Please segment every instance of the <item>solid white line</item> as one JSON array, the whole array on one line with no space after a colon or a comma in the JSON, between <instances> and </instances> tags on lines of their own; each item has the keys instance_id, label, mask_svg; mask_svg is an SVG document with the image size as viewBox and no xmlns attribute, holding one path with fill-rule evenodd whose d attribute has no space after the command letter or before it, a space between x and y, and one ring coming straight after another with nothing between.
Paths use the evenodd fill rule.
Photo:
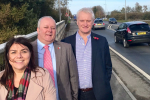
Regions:
<instances>
[{"instance_id":1,"label":"solid white line","mask_svg":"<svg viewBox=\"0 0 150 100\"><path fill-rule=\"evenodd\" d=\"M131 98L133 100L137 100L130 91L124 84L114 71L112 69L112 72L118 81L122 86Z\"/></svg>"},{"instance_id":2,"label":"solid white line","mask_svg":"<svg viewBox=\"0 0 150 100\"><path fill-rule=\"evenodd\" d=\"M150 80L150 76L141 69L134 64L123 56L116 51L112 48L109 46L109 50L110 49L115 53L129 64L135 69L139 72L149 80Z\"/></svg>"}]
</instances>

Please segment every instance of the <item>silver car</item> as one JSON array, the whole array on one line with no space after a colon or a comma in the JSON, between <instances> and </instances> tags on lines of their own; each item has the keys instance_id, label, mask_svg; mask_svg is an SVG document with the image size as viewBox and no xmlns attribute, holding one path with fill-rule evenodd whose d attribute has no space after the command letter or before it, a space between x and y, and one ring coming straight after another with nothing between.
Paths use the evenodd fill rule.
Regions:
<instances>
[{"instance_id":1,"label":"silver car","mask_svg":"<svg viewBox=\"0 0 150 100\"><path fill-rule=\"evenodd\" d=\"M92 29L94 30L100 28L105 29L105 24L102 19L95 19L94 22Z\"/></svg>"}]
</instances>

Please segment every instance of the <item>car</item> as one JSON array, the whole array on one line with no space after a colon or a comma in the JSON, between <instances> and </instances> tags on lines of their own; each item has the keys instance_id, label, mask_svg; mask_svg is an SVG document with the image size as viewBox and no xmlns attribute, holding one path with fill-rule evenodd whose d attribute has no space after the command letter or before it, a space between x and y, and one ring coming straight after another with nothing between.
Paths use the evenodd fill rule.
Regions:
<instances>
[{"instance_id":1,"label":"car","mask_svg":"<svg viewBox=\"0 0 150 100\"><path fill-rule=\"evenodd\" d=\"M95 18L94 23L92 27L93 30L100 28L106 29L105 28L105 24L102 19L96 19Z\"/></svg>"},{"instance_id":2,"label":"car","mask_svg":"<svg viewBox=\"0 0 150 100\"><path fill-rule=\"evenodd\" d=\"M109 18L109 19L108 23L111 24L117 24L117 20L114 18Z\"/></svg>"},{"instance_id":3,"label":"car","mask_svg":"<svg viewBox=\"0 0 150 100\"><path fill-rule=\"evenodd\" d=\"M122 42L123 42L123 46L126 48L129 47L130 44L141 43L148 43L149 47L150 45L150 29L148 24L144 22L140 21L132 21L130 22L125 22L119 25L118 29L117 27L115 34L114 32L114 39L115 43Z\"/></svg>"},{"instance_id":4,"label":"car","mask_svg":"<svg viewBox=\"0 0 150 100\"><path fill-rule=\"evenodd\" d=\"M74 15L74 21L77 21L76 15Z\"/></svg>"},{"instance_id":5,"label":"car","mask_svg":"<svg viewBox=\"0 0 150 100\"><path fill-rule=\"evenodd\" d=\"M100 18L95 18L98 19L102 19Z\"/></svg>"}]
</instances>

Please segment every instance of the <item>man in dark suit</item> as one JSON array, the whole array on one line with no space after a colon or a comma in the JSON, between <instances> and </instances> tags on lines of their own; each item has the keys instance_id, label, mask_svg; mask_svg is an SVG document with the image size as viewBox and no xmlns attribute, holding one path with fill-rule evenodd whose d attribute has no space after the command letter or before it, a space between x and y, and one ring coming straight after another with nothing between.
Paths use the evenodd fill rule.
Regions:
<instances>
[{"instance_id":1,"label":"man in dark suit","mask_svg":"<svg viewBox=\"0 0 150 100\"><path fill-rule=\"evenodd\" d=\"M77 24L79 29L75 34L64 39L62 42L70 43L72 45L73 51L75 55L77 61L77 65L79 78L79 100L113 100L113 97L110 85L110 81L112 72L112 66L109 49L108 43L105 37L98 35L90 31L94 22L94 15L93 11L89 8L83 8L79 10L77 14Z\"/></svg>"},{"instance_id":2,"label":"man in dark suit","mask_svg":"<svg viewBox=\"0 0 150 100\"><path fill-rule=\"evenodd\" d=\"M54 84L56 88L57 100L78 100L78 77L76 61L73 53L71 45L67 43L59 42L55 41L56 31L56 25L55 21L52 17L48 16L43 16L45 17L40 18L38 22L37 33L38 33L37 40L35 40L32 44L34 48L34 53L36 65L39 65L40 67L47 68L49 71L53 80ZM45 46L45 44L48 48L46 50ZM45 58L47 57L48 59ZM47 55L46 53L47 51ZM49 55L48 53L49 51Z\"/></svg>"}]
</instances>

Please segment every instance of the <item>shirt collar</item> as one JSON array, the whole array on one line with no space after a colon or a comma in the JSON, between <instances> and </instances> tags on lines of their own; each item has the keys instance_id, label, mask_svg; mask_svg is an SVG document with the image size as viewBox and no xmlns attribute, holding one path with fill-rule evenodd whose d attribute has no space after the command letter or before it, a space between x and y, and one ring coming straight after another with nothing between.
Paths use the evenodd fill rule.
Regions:
<instances>
[{"instance_id":1,"label":"shirt collar","mask_svg":"<svg viewBox=\"0 0 150 100\"><path fill-rule=\"evenodd\" d=\"M77 39L83 39L78 32L77 30L77 35L76 33ZM88 39L88 41L91 36L91 33L87 36Z\"/></svg>"},{"instance_id":2,"label":"shirt collar","mask_svg":"<svg viewBox=\"0 0 150 100\"><path fill-rule=\"evenodd\" d=\"M38 40L40 39L37 39L37 41L38 49L41 50L44 48L45 44L43 44L43 43ZM51 49L53 47L53 43L52 43L48 45Z\"/></svg>"}]
</instances>

